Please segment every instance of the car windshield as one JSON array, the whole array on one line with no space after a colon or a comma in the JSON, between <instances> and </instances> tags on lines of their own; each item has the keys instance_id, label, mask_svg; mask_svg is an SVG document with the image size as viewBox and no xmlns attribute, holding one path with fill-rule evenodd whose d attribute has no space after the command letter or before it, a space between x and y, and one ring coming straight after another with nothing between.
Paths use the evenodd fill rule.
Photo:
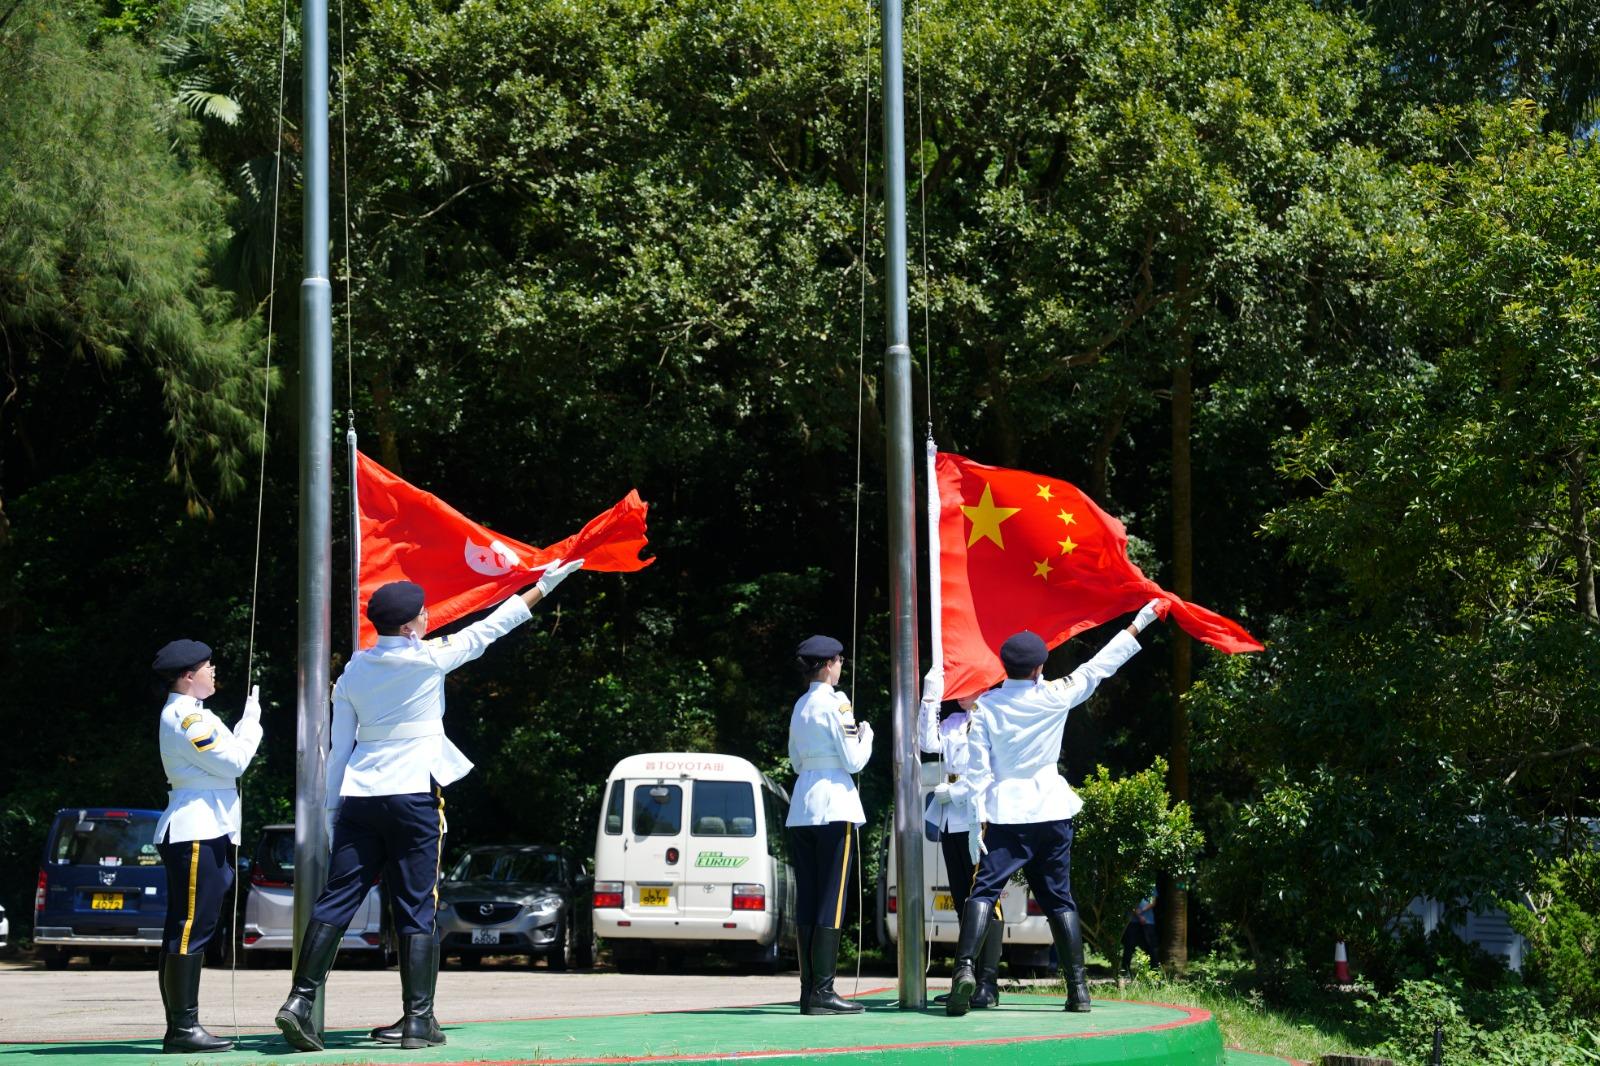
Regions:
<instances>
[{"instance_id":1,"label":"car windshield","mask_svg":"<svg viewBox=\"0 0 1600 1066\"><path fill-rule=\"evenodd\" d=\"M122 866L159 866L161 861L153 841L157 815L150 813L120 811L101 816L87 815L80 819L76 814L61 816L56 824L51 852L53 861L59 865Z\"/></svg>"},{"instance_id":2,"label":"car windshield","mask_svg":"<svg viewBox=\"0 0 1600 1066\"><path fill-rule=\"evenodd\" d=\"M288 882L292 880L295 863L295 842L293 829L270 828L264 831L259 840L254 858L262 873L272 880Z\"/></svg>"},{"instance_id":3,"label":"car windshield","mask_svg":"<svg viewBox=\"0 0 1600 1066\"><path fill-rule=\"evenodd\" d=\"M560 882L561 878L561 857L553 852L537 850L484 849L469 852L458 862L451 875L451 880L544 883Z\"/></svg>"}]
</instances>

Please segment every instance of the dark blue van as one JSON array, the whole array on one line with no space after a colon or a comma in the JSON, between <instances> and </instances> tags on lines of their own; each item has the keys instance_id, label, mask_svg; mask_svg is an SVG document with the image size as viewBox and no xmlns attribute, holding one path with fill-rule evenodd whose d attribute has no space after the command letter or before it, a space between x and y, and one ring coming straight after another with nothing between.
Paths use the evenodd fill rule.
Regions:
<instances>
[{"instance_id":1,"label":"dark blue van","mask_svg":"<svg viewBox=\"0 0 1600 1066\"><path fill-rule=\"evenodd\" d=\"M86 955L91 967L105 965L114 952L139 952L153 959L160 946L166 907L166 879L153 839L160 810L97 807L58 810L48 834L38 879L35 903L34 938L38 955L49 969L63 968L74 955Z\"/></svg>"}]
</instances>

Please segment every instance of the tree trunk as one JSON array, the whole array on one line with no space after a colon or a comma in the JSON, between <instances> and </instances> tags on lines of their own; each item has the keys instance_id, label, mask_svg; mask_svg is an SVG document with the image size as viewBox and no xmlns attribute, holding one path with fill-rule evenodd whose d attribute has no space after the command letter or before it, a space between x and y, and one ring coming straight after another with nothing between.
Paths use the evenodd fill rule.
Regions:
<instances>
[{"instance_id":1,"label":"tree trunk","mask_svg":"<svg viewBox=\"0 0 1600 1066\"><path fill-rule=\"evenodd\" d=\"M1576 606L1589 621L1600 621L1600 610L1597 606L1593 547L1587 524L1586 484L1587 478L1587 451L1580 446L1569 453L1566 463L1569 475L1569 503L1572 542L1574 546L1577 568Z\"/></svg>"},{"instance_id":2,"label":"tree trunk","mask_svg":"<svg viewBox=\"0 0 1600 1066\"><path fill-rule=\"evenodd\" d=\"M380 464L398 476L403 476L398 439L398 429L394 413L393 390L387 368L379 364L371 379L371 391L374 419L378 440L378 452Z\"/></svg>"},{"instance_id":3,"label":"tree trunk","mask_svg":"<svg viewBox=\"0 0 1600 1066\"><path fill-rule=\"evenodd\" d=\"M1119 395L1115 401L1103 424L1092 455L1090 475L1090 497L1102 507L1108 509L1109 481L1108 467L1110 454L1123 425L1129 406L1129 398L1125 395Z\"/></svg>"},{"instance_id":4,"label":"tree trunk","mask_svg":"<svg viewBox=\"0 0 1600 1066\"><path fill-rule=\"evenodd\" d=\"M1186 306L1179 315L1176 360L1171 374L1172 591L1183 599L1193 599L1193 549L1191 436L1193 399L1192 366L1193 341ZM1184 697L1192 681L1192 641L1174 625L1168 629L1172 645L1172 687L1169 783L1173 803L1190 801L1189 761L1189 725ZM1163 949L1165 963L1172 972L1182 973L1187 967L1188 928L1187 886L1168 876L1161 888L1167 916ZM1188 264L1179 263L1179 292L1188 290Z\"/></svg>"}]
</instances>

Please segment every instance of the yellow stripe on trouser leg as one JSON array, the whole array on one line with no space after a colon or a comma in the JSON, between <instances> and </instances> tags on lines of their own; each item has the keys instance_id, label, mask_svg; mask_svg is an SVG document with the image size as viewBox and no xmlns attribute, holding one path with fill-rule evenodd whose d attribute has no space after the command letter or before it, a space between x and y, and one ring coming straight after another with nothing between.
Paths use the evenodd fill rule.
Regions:
<instances>
[{"instance_id":1,"label":"yellow stripe on trouser leg","mask_svg":"<svg viewBox=\"0 0 1600 1066\"><path fill-rule=\"evenodd\" d=\"M851 844L855 829L853 823L847 823L846 835L839 884L838 896L833 927L839 929L842 925L842 912L848 880Z\"/></svg>"},{"instance_id":2,"label":"yellow stripe on trouser leg","mask_svg":"<svg viewBox=\"0 0 1600 1066\"><path fill-rule=\"evenodd\" d=\"M435 793L438 803L438 832L436 844L436 866L433 893L435 908L434 926L437 930L437 911L439 903L438 889L442 862L442 844L445 823L444 810L445 805L441 790L436 785Z\"/></svg>"},{"instance_id":3,"label":"yellow stripe on trouser leg","mask_svg":"<svg viewBox=\"0 0 1600 1066\"><path fill-rule=\"evenodd\" d=\"M188 883L187 915L180 941L180 954L187 954L190 936L196 912L196 896L200 849L200 842L195 840L192 844L191 861Z\"/></svg>"}]
</instances>

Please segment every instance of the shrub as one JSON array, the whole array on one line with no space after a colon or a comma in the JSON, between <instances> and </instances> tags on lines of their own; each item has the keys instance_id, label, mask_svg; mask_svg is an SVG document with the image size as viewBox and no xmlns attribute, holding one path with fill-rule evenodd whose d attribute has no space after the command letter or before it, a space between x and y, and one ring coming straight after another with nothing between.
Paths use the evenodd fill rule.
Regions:
<instances>
[{"instance_id":1,"label":"shrub","mask_svg":"<svg viewBox=\"0 0 1600 1066\"><path fill-rule=\"evenodd\" d=\"M1529 944L1530 975L1546 981L1556 993L1569 1001L1574 1012L1591 1016L1600 1014L1600 933L1600 852L1588 851L1542 865L1533 890L1526 894L1526 908L1511 903L1505 904L1513 927Z\"/></svg>"},{"instance_id":2,"label":"shrub","mask_svg":"<svg viewBox=\"0 0 1600 1066\"><path fill-rule=\"evenodd\" d=\"M1193 824L1188 804L1171 804L1165 785L1167 766L1159 757L1149 769L1117 779L1103 766L1098 766L1078 790L1085 804L1075 823L1073 885L1087 942L1108 959L1120 958L1120 937L1130 910L1148 893L1159 871L1165 870L1180 878L1192 876L1203 836Z\"/></svg>"}]
</instances>

